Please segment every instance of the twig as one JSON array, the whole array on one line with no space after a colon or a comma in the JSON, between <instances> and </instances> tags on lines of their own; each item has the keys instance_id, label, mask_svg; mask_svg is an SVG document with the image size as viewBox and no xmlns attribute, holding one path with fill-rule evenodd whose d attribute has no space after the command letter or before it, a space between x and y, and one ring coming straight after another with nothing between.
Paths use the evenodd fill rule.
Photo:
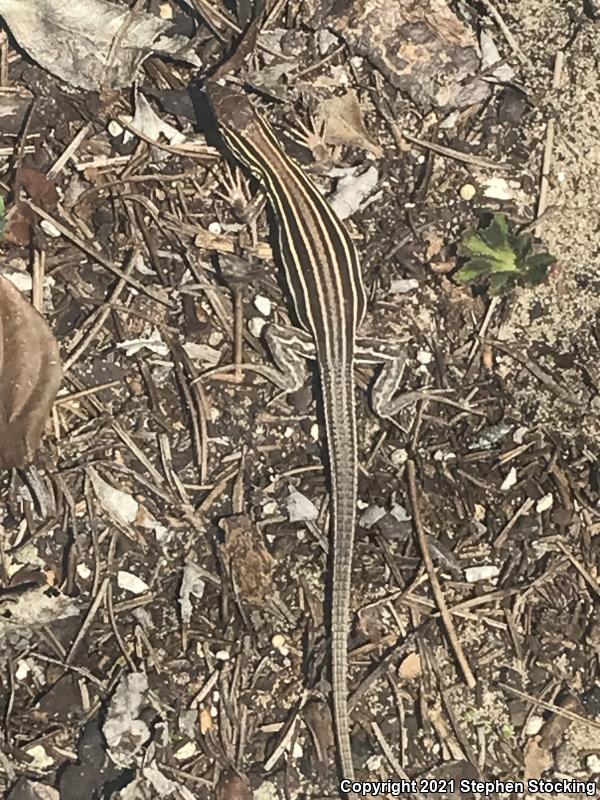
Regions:
<instances>
[{"instance_id":1,"label":"twig","mask_svg":"<svg viewBox=\"0 0 600 800\"><path fill-rule=\"evenodd\" d=\"M598 583L579 561L574 557L563 543L559 540L557 543L562 552L565 554L571 563L585 580L596 595L600 598L600 586Z\"/></svg>"},{"instance_id":2,"label":"twig","mask_svg":"<svg viewBox=\"0 0 600 800\"><path fill-rule=\"evenodd\" d=\"M489 169L505 171L512 171L515 167L505 162L498 162L479 156L462 152L433 142L416 137L401 129L395 123L394 125L398 136L404 138L408 141L419 146L433 151L443 156L484 169Z\"/></svg>"},{"instance_id":3,"label":"twig","mask_svg":"<svg viewBox=\"0 0 600 800\"><path fill-rule=\"evenodd\" d=\"M537 216L539 220L546 210L549 185L549 177L552 163L555 131L555 122L554 118L550 118L547 123L540 186L537 210ZM564 51L557 51L555 58L552 86L553 90L559 89L561 84L562 72L564 61ZM536 233L538 228L536 225Z\"/></svg>"},{"instance_id":4,"label":"twig","mask_svg":"<svg viewBox=\"0 0 600 800\"><path fill-rule=\"evenodd\" d=\"M35 204L28 200L22 201L27 204L38 216L52 224L59 232L62 235L74 244L88 256L99 263L114 274L123 279L126 283L147 295L163 306L170 307L170 303L136 279L130 276L124 271L90 247L79 237L56 219Z\"/></svg>"},{"instance_id":5,"label":"twig","mask_svg":"<svg viewBox=\"0 0 600 800\"><path fill-rule=\"evenodd\" d=\"M475 688L476 680L471 670L458 639L454 625L438 580L430 553L425 532L421 523L416 482L414 461L410 460L406 464L409 495L412 515L424 564L441 617L445 627L447 636L459 664L464 677L469 688Z\"/></svg>"},{"instance_id":6,"label":"twig","mask_svg":"<svg viewBox=\"0 0 600 800\"><path fill-rule=\"evenodd\" d=\"M87 632L91 626L98 611L105 598L110 579L106 576L99 586L98 591L89 609L86 617L76 637L73 642L65 660L65 664L69 665L73 659L77 650L81 644Z\"/></svg>"},{"instance_id":7,"label":"twig","mask_svg":"<svg viewBox=\"0 0 600 800\"><path fill-rule=\"evenodd\" d=\"M586 718L558 706L554 704L543 701L531 695L521 691L509 685L500 682L495 685L500 688L518 697L544 709L577 723L588 726L596 730L600 730L600 723Z\"/></svg>"}]
</instances>

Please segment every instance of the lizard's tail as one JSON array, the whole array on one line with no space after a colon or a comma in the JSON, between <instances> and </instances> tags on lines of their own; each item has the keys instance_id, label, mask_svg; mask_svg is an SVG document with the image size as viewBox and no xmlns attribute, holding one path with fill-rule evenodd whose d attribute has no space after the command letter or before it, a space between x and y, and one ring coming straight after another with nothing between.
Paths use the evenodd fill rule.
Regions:
<instances>
[{"instance_id":1,"label":"lizard's tail","mask_svg":"<svg viewBox=\"0 0 600 800\"><path fill-rule=\"evenodd\" d=\"M321 367L321 380L330 464L332 509L331 522L333 533L331 623L331 664L334 726L341 779L354 780L347 695L348 671L347 646L353 545L356 517L357 465L356 416L354 393L353 364L349 363L336 368Z\"/></svg>"}]
</instances>

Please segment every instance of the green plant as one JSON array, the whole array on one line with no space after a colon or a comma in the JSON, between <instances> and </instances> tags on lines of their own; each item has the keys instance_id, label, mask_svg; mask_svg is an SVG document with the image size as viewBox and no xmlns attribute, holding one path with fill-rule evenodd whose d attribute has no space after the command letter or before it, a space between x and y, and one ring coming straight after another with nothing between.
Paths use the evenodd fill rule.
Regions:
<instances>
[{"instance_id":1,"label":"green plant","mask_svg":"<svg viewBox=\"0 0 600 800\"><path fill-rule=\"evenodd\" d=\"M556 262L556 258L547 252L533 253L533 237L528 233L517 233L514 229L504 213L494 213L487 226L482 225L467 232L459 246L458 253L467 259L453 277L461 283L487 283L490 293L494 295L502 294L512 288L517 282L533 284L540 284L546 277L549 266Z\"/></svg>"}]
</instances>

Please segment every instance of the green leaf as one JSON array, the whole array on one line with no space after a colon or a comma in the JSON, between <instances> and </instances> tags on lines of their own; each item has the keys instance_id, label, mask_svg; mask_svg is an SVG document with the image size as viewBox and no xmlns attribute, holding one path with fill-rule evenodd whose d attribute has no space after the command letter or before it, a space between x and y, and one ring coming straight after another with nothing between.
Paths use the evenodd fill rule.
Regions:
<instances>
[{"instance_id":1,"label":"green leaf","mask_svg":"<svg viewBox=\"0 0 600 800\"><path fill-rule=\"evenodd\" d=\"M512 288L518 280L534 284L540 283L546 278L548 267L557 260L546 252L531 255L534 240L529 233L516 234L505 213L498 212L493 215L487 225L482 225L477 229L472 229L467 232L458 247L458 254L467 258L455 275L456 280L461 283L466 283L487 281L491 294L499 294Z\"/></svg>"},{"instance_id":2,"label":"green leaf","mask_svg":"<svg viewBox=\"0 0 600 800\"><path fill-rule=\"evenodd\" d=\"M503 250L509 248L508 237L508 225L506 215L499 213L494 215L488 227L482 231L482 237L490 246L494 251Z\"/></svg>"},{"instance_id":3,"label":"green leaf","mask_svg":"<svg viewBox=\"0 0 600 800\"><path fill-rule=\"evenodd\" d=\"M510 288L514 283L514 277L506 273L496 273L498 274L491 275L489 279L489 287L491 295L498 295Z\"/></svg>"},{"instance_id":4,"label":"green leaf","mask_svg":"<svg viewBox=\"0 0 600 800\"><path fill-rule=\"evenodd\" d=\"M468 282L486 274L489 270L489 260L483 257L478 257L467 260L465 263L456 273L455 278L461 282Z\"/></svg>"},{"instance_id":5,"label":"green leaf","mask_svg":"<svg viewBox=\"0 0 600 800\"><path fill-rule=\"evenodd\" d=\"M513 236L513 246L520 259L524 259L532 249L533 239L530 234L524 233Z\"/></svg>"}]
</instances>

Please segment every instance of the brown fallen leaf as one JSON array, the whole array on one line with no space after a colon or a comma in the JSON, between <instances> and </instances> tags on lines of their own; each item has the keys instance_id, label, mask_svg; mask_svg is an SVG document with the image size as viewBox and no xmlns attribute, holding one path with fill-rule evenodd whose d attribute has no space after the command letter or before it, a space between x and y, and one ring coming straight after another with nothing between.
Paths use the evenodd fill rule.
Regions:
<instances>
[{"instance_id":1,"label":"brown fallen leaf","mask_svg":"<svg viewBox=\"0 0 600 800\"><path fill-rule=\"evenodd\" d=\"M0 469L22 467L30 462L38 446L55 397L61 381L62 371L57 341L43 318L9 280L0 276Z\"/></svg>"},{"instance_id":2,"label":"brown fallen leaf","mask_svg":"<svg viewBox=\"0 0 600 800\"><path fill-rule=\"evenodd\" d=\"M220 523L220 527L224 530L225 540L220 548L230 564L231 572L242 598L252 602L261 602L274 593L273 574L275 562L263 542L262 534L255 527L247 516L240 514L223 519Z\"/></svg>"},{"instance_id":3,"label":"brown fallen leaf","mask_svg":"<svg viewBox=\"0 0 600 800\"><path fill-rule=\"evenodd\" d=\"M246 777L228 771L222 773L217 784L215 793L217 800L252 800L253 794L252 790Z\"/></svg>"},{"instance_id":4,"label":"brown fallen leaf","mask_svg":"<svg viewBox=\"0 0 600 800\"><path fill-rule=\"evenodd\" d=\"M372 153L377 158L381 158L383 154L382 148L371 140L363 122L362 113L358 99L354 91L350 90L340 96L334 96L324 101L319 109L318 122L324 127L323 137L325 141L331 144L345 145L362 148Z\"/></svg>"},{"instance_id":5,"label":"brown fallen leaf","mask_svg":"<svg viewBox=\"0 0 600 800\"><path fill-rule=\"evenodd\" d=\"M404 679L410 681L418 679L422 673L421 659L419 653L415 652L409 654L401 663L399 667L399 676Z\"/></svg>"},{"instance_id":6,"label":"brown fallen leaf","mask_svg":"<svg viewBox=\"0 0 600 800\"><path fill-rule=\"evenodd\" d=\"M21 167L18 174L20 183L33 203L50 212L56 207L59 198L55 182L37 169L26 167ZM31 240L35 218L34 211L19 199L16 204L7 211L6 218L6 229L4 237L8 242L21 247L29 246Z\"/></svg>"},{"instance_id":7,"label":"brown fallen leaf","mask_svg":"<svg viewBox=\"0 0 600 800\"><path fill-rule=\"evenodd\" d=\"M541 740L541 736L536 736L530 738L527 742L524 755L524 775L525 779L537 779L541 777L544 772L552 766L553 760L550 752L540 745Z\"/></svg>"}]
</instances>

